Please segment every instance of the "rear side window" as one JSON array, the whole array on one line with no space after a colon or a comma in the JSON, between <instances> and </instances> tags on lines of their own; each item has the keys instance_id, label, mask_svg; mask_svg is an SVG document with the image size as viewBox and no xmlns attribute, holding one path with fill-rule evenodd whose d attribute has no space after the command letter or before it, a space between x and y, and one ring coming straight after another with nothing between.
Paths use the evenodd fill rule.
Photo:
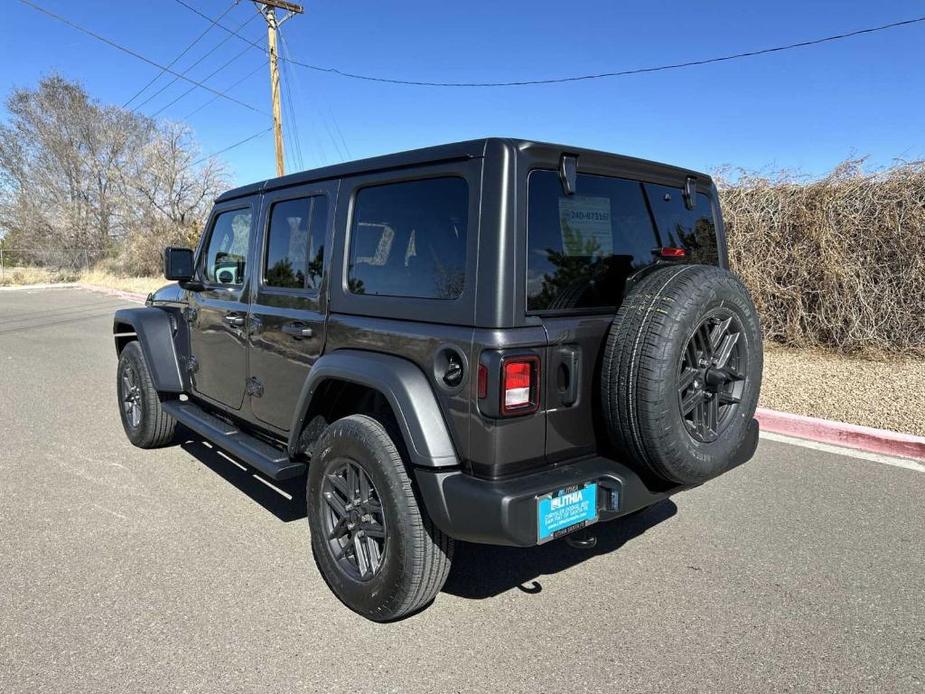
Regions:
<instances>
[{"instance_id":1,"label":"rear side window","mask_svg":"<svg viewBox=\"0 0 925 694\"><path fill-rule=\"evenodd\" d=\"M468 185L464 178L442 177L375 186L361 189L356 196L349 249L348 288L355 294L441 299L456 299L464 289L468 222Z\"/></svg>"},{"instance_id":2,"label":"rear side window","mask_svg":"<svg viewBox=\"0 0 925 694\"><path fill-rule=\"evenodd\" d=\"M582 174L578 176L576 193L568 197L563 193L558 173L550 171L533 171L529 179L527 294L528 310L535 311L612 307L621 303L627 277L657 261L656 249L669 246L687 249L692 262L715 264L717 260L715 229L709 197L699 192L694 210L685 208L681 189L610 177Z\"/></svg>"},{"instance_id":3,"label":"rear side window","mask_svg":"<svg viewBox=\"0 0 925 694\"><path fill-rule=\"evenodd\" d=\"M215 284L240 285L244 281L248 249L252 224L252 214L250 209L239 209L220 213L215 220L205 256L204 269L207 282Z\"/></svg>"},{"instance_id":4,"label":"rear side window","mask_svg":"<svg viewBox=\"0 0 925 694\"><path fill-rule=\"evenodd\" d=\"M277 202L271 207L267 244L267 250L264 271L264 285L271 287L319 290L323 273L325 232L327 224L327 199L321 195Z\"/></svg>"}]
</instances>

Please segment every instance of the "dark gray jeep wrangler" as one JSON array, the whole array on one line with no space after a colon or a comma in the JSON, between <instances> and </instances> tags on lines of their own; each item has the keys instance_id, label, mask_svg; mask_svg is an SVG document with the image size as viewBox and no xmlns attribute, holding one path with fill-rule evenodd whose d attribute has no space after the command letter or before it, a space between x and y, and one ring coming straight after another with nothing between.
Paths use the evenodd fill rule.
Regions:
<instances>
[{"instance_id":1,"label":"dark gray jeep wrangler","mask_svg":"<svg viewBox=\"0 0 925 694\"><path fill-rule=\"evenodd\" d=\"M314 557L329 586L347 606L373 620L391 620L420 609L435 597L448 575L455 540L518 546L535 545L635 511L708 480L751 458L757 444L756 406L762 374L761 330L749 295L728 267L723 227L714 184L705 174L601 152L518 140L486 139L379 157L281 177L231 190L218 198L197 250L169 248L165 251L166 286L149 297L145 308L119 310L114 316L120 414L129 440L144 449L170 443L177 421L274 481L307 475L307 507Z\"/></svg>"}]
</instances>

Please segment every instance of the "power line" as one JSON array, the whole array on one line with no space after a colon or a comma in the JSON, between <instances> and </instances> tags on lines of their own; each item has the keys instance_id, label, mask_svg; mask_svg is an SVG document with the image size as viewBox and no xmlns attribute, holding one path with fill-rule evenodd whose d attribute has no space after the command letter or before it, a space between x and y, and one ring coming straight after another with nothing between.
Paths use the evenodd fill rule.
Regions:
<instances>
[{"instance_id":1,"label":"power line","mask_svg":"<svg viewBox=\"0 0 925 694\"><path fill-rule=\"evenodd\" d=\"M283 135L288 137L290 150L294 156L294 162L298 170L304 170L304 163L298 124L292 97L292 91L290 82L289 69L286 63L283 63L282 68L283 75L282 86L282 99L283 105L289 125Z\"/></svg>"},{"instance_id":2,"label":"power line","mask_svg":"<svg viewBox=\"0 0 925 694\"><path fill-rule=\"evenodd\" d=\"M253 106L181 74L111 40L83 27L28 0L18 0L22 3L66 25L131 56L186 81L229 101L261 114L268 115L266 111Z\"/></svg>"},{"instance_id":3,"label":"power line","mask_svg":"<svg viewBox=\"0 0 925 694\"><path fill-rule=\"evenodd\" d=\"M233 37L229 35L183 70L183 74L187 74L193 69L214 53ZM176 76L173 79L151 95L147 99L137 106L135 110L140 109L169 88L179 80ZM250 16L246 21L239 25L236 31L240 31L256 18L256 16ZM210 24L210 29L215 26Z\"/></svg>"},{"instance_id":4,"label":"power line","mask_svg":"<svg viewBox=\"0 0 925 694\"><path fill-rule=\"evenodd\" d=\"M228 92L242 83L267 66L268 61L264 61L264 62L248 73L231 84L223 91ZM182 120L187 120L195 114L215 102L218 97L214 96L211 99L194 109L182 117Z\"/></svg>"},{"instance_id":5,"label":"power line","mask_svg":"<svg viewBox=\"0 0 925 694\"><path fill-rule=\"evenodd\" d=\"M219 155L253 140L269 132L273 129L271 126L231 145L204 157L192 163L191 166L195 166L211 158Z\"/></svg>"},{"instance_id":6,"label":"power line","mask_svg":"<svg viewBox=\"0 0 925 694\"><path fill-rule=\"evenodd\" d=\"M212 30L213 26L211 25L202 32L173 59L166 67L171 68L190 50ZM133 101L145 91L164 74L164 70L162 70L122 105L124 109ZM223 18L237 5L239 0L233 0L232 4L218 17L219 21Z\"/></svg>"},{"instance_id":7,"label":"power line","mask_svg":"<svg viewBox=\"0 0 925 694\"><path fill-rule=\"evenodd\" d=\"M213 19L195 7L182 0L174 0L179 4L206 20L213 26L220 28L225 31L231 36L236 37L242 41L261 51L261 53L266 53L266 49L257 43L245 37L239 33L240 29L234 30L229 28L222 24L217 20Z\"/></svg>"},{"instance_id":8,"label":"power line","mask_svg":"<svg viewBox=\"0 0 925 694\"><path fill-rule=\"evenodd\" d=\"M313 101L316 105L315 111L326 130L341 159L345 161L352 158L349 148L339 126L332 106L327 101L327 111L331 117L330 119L339 138L339 142L335 138L321 109L325 105L323 97L320 91L316 89L313 94ZM297 70L287 71L295 84L295 94L303 101L301 84ZM284 58L291 63L291 56L285 36L281 36ZM343 153L341 153L341 143L343 147Z\"/></svg>"},{"instance_id":9,"label":"power line","mask_svg":"<svg viewBox=\"0 0 925 694\"><path fill-rule=\"evenodd\" d=\"M336 68L319 66L295 60L289 60L292 64L315 71L338 75L345 78L399 85L435 87L461 87L466 88L489 87L508 87L566 83L657 72L718 63L812 46L925 22L924 16L857 30L779 46L684 62L624 70L554 78L499 82L447 82L399 79L348 72ZM260 49L257 45L218 22L215 22L183 0L174 0L242 40Z\"/></svg>"},{"instance_id":10,"label":"power line","mask_svg":"<svg viewBox=\"0 0 925 694\"><path fill-rule=\"evenodd\" d=\"M743 58L779 52L826 43L918 23L925 22L925 16L916 18L795 43L775 47L744 52L723 56L657 66L567 77L503 82L438 82L392 79L345 72L335 68L325 68L302 63L297 64L313 70L327 72L354 79L395 84L418 86L443 87L507 87L565 83L656 72L723 62Z\"/></svg>"},{"instance_id":11,"label":"power line","mask_svg":"<svg viewBox=\"0 0 925 694\"><path fill-rule=\"evenodd\" d=\"M210 79L241 57L248 49L246 48L241 51L204 78L203 81ZM162 107L152 114L152 118L156 117L165 110L185 97L195 89L195 86L191 86L188 90L184 92Z\"/></svg>"}]
</instances>

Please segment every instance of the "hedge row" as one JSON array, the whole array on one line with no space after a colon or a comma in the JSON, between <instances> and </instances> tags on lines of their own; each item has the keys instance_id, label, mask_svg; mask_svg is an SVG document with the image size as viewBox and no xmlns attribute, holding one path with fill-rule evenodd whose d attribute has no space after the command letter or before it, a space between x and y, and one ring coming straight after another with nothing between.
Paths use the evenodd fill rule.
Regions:
<instances>
[{"instance_id":1,"label":"hedge row","mask_svg":"<svg viewBox=\"0 0 925 694\"><path fill-rule=\"evenodd\" d=\"M900 163L872 174L862 172L862 159L844 162L822 179L805 183L792 176L779 174L771 178L739 171L733 186L721 174L718 178L732 266L750 288L762 318L765 339L795 346L823 346L845 352L876 350L925 354L925 162Z\"/></svg>"}]
</instances>

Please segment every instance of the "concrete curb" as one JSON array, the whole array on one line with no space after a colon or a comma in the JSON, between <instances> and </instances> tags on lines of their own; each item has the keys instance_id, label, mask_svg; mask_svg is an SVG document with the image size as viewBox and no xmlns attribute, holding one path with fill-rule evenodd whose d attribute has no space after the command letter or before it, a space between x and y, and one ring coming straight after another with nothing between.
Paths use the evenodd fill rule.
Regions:
<instances>
[{"instance_id":1,"label":"concrete curb","mask_svg":"<svg viewBox=\"0 0 925 694\"><path fill-rule=\"evenodd\" d=\"M113 296L140 303L144 303L147 299L147 295L139 293L125 291L97 285L85 284L81 283L76 285L68 285L78 287L83 289Z\"/></svg>"},{"instance_id":2,"label":"concrete curb","mask_svg":"<svg viewBox=\"0 0 925 694\"><path fill-rule=\"evenodd\" d=\"M35 290L52 289L75 288L79 287L80 285L76 283L39 283L41 284L19 285L6 286L0 287L0 291L16 291Z\"/></svg>"},{"instance_id":3,"label":"concrete curb","mask_svg":"<svg viewBox=\"0 0 925 694\"><path fill-rule=\"evenodd\" d=\"M921 460L925 460L925 437L918 436L869 427L758 408L756 415L762 430L775 433L853 448L866 451Z\"/></svg>"}]
</instances>

